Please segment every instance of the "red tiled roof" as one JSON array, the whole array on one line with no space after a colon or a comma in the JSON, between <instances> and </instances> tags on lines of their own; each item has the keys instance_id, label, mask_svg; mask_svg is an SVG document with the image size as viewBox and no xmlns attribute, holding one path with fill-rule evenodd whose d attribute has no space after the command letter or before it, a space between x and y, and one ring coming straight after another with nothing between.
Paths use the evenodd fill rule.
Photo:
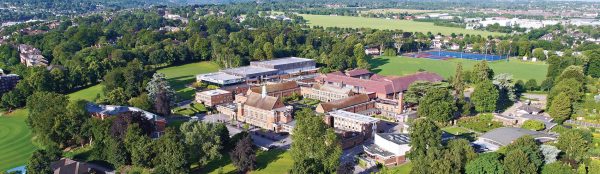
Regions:
<instances>
[{"instance_id":1,"label":"red tiled roof","mask_svg":"<svg viewBox=\"0 0 600 174\"><path fill-rule=\"evenodd\" d=\"M417 81L428 81L435 82L443 80L443 78L435 73L427 72L421 72L413 74L399 77L387 77L378 75L374 75L369 79L362 79L351 77L344 75L340 75L337 73L331 73L324 76L317 77L317 81L323 81L327 82L340 83L353 86L361 87L365 89L365 91L383 94L389 94L395 92L400 92L408 89L409 85Z\"/></svg>"},{"instance_id":2,"label":"red tiled roof","mask_svg":"<svg viewBox=\"0 0 600 174\"><path fill-rule=\"evenodd\" d=\"M392 81L396 92L398 92L403 91L408 89L409 85L417 81L421 81L438 82L443 80L443 78L437 74L436 73L428 72L421 72L417 73L404 76L396 77L385 77L388 79Z\"/></svg>"},{"instance_id":3,"label":"red tiled roof","mask_svg":"<svg viewBox=\"0 0 600 174\"><path fill-rule=\"evenodd\" d=\"M367 74L371 74L371 72L365 69L355 69L353 70L348 71L347 70L346 75L349 76L353 77L362 75Z\"/></svg>"},{"instance_id":4,"label":"red tiled roof","mask_svg":"<svg viewBox=\"0 0 600 174\"><path fill-rule=\"evenodd\" d=\"M272 110L276 108L280 107L283 105L280 100L279 97L267 96L262 96L261 94L250 92L247 97L245 104L246 105L265 110Z\"/></svg>"},{"instance_id":5,"label":"red tiled roof","mask_svg":"<svg viewBox=\"0 0 600 174\"><path fill-rule=\"evenodd\" d=\"M283 91L288 90L294 89L299 87L296 81L288 81L290 82L285 82L281 83L273 84L266 85L266 89L268 93L275 92ZM262 87L260 86L256 86L258 87L253 87L252 86L251 91L257 93L261 93L262 91Z\"/></svg>"},{"instance_id":6,"label":"red tiled roof","mask_svg":"<svg viewBox=\"0 0 600 174\"><path fill-rule=\"evenodd\" d=\"M360 95L356 95L346 98L342 99L320 104L325 113L333 110L336 109L340 109L344 108L363 103L370 101L370 99L368 95L364 94L358 94Z\"/></svg>"}]
</instances>

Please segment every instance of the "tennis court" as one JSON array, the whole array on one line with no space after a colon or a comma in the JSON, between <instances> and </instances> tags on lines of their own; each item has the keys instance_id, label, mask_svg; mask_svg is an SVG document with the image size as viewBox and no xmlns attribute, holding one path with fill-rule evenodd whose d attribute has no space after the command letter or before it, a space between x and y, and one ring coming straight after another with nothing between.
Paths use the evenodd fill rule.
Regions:
<instances>
[{"instance_id":1,"label":"tennis court","mask_svg":"<svg viewBox=\"0 0 600 174\"><path fill-rule=\"evenodd\" d=\"M427 52L411 53L404 55L408 57L421 58L425 58L441 60L446 60L452 58L457 58L475 60L480 60L495 61L505 59L507 58L502 56L496 55L485 54L469 53L458 52L444 51L425 51Z\"/></svg>"}]
</instances>

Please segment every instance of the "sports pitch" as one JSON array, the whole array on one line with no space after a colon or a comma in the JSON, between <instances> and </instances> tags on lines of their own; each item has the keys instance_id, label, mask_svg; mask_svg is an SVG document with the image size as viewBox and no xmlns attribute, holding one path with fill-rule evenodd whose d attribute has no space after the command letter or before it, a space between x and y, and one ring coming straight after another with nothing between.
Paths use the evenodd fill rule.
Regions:
<instances>
[{"instance_id":1,"label":"sports pitch","mask_svg":"<svg viewBox=\"0 0 600 174\"><path fill-rule=\"evenodd\" d=\"M415 58L399 56L395 57L389 57L383 56L381 57L375 58L370 61L372 69L372 71L383 75L402 75L414 73L420 70L424 70L437 73L446 78L450 77L454 75L457 64L460 63L463 65L463 69L470 70L475 64L480 62L475 60L459 59L458 58L445 60L440 60L425 58ZM516 59L510 59L509 61L503 60L491 62L488 62L495 74L504 73L512 74L514 79L526 81L530 79L535 79L539 84L544 80L547 73L548 64L538 62L526 62Z\"/></svg>"},{"instance_id":2,"label":"sports pitch","mask_svg":"<svg viewBox=\"0 0 600 174\"><path fill-rule=\"evenodd\" d=\"M490 35L505 35L502 33L492 32L477 30L468 30L463 28L436 26L432 23L428 22L419 22L408 20L398 20L375 18L358 17L348 16L339 16L317 15L300 14L306 21L307 19L309 25L314 26L332 27L351 28L371 28L375 29L402 30L408 32L421 32L425 33L429 31L435 34L440 33L445 35L449 35L453 33L457 34L461 33L466 34L487 36Z\"/></svg>"}]
</instances>

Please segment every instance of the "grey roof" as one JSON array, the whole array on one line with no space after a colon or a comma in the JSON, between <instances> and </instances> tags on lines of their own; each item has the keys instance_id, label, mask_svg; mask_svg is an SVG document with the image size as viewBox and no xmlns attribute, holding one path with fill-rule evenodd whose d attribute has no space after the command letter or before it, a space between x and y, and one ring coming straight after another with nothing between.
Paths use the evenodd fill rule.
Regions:
<instances>
[{"instance_id":1,"label":"grey roof","mask_svg":"<svg viewBox=\"0 0 600 174\"><path fill-rule=\"evenodd\" d=\"M484 138L495 142L503 146L507 145L511 143L515 140L523 136L527 135L531 136L536 139L553 139L557 138L553 135L548 134L543 132L534 131L520 128L510 127L503 127L495 129L494 129L480 136L480 138Z\"/></svg>"},{"instance_id":2,"label":"grey roof","mask_svg":"<svg viewBox=\"0 0 600 174\"><path fill-rule=\"evenodd\" d=\"M243 77L232 75L222 72L216 72L212 73L200 74L196 76L197 80L202 80L211 82L216 83L222 83L226 84L235 83L243 81Z\"/></svg>"},{"instance_id":3,"label":"grey roof","mask_svg":"<svg viewBox=\"0 0 600 174\"><path fill-rule=\"evenodd\" d=\"M284 58L279 58L271 60L263 61L259 61L251 62L251 65L260 65L258 64L270 65L274 66L281 65L297 63L302 62L314 62L314 60L306 58L292 57L288 57Z\"/></svg>"},{"instance_id":4,"label":"grey roof","mask_svg":"<svg viewBox=\"0 0 600 174\"><path fill-rule=\"evenodd\" d=\"M350 119L355 121L360 122L363 124L370 123L375 123L381 120L379 120L379 119L360 114L350 112L342 110L336 110L328 113L330 116L334 117Z\"/></svg>"},{"instance_id":5,"label":"grey roof","mask_svg":"<svg viewBox=\"0 0 600 174\"><path fill-rule=\"evenodd\" d=\"M267 75L273 75L278 73L278 70L276 69L266 68L254 66L245 66L241 67L226 69L220 71L230 74L246 77L258 76Z\"/></svg>"},{"instance_id":6,"label":"grey roof","mask_svg":"<svg viewBox=\"0 0 600 174\"><path fill-rule=\"evenodd\" d=\"M396 144L409 144L410 142L410 138L409 134L393 133L378 133L376 134L383 138Z\"/></svg>"},{"instance_id":7,"label":"grey roof","mask_svg":"<svg viewBox=\"0 0 600 174\"><path fill-rule=\"evenodd\" d=\"M157 115L153 113L140 109L136 107L121 106L113 105L100 105L92 103L88 103L86 106L86 110L91 113L99 113L105 115L111 115L111 116L126 112L142 112L145 117L149 120L156 121L160 120L164 120L164 118Z\"/></svg>"},{"instance_id":8,"label":"grey roof","mask_svg":"<svg viewBox=\"0 0 600 174\"><path fill-rule=\"evenodd\" d=\"M522 105L519 107L518 106L518 110L522 110L527 112L530 113L538 113L542 111L542 109L529 105L524 104Z\"/></svg>"},{"instance_id":9,"label":"grey roof","mask_svg":"<svg viewBox=\"0 0 600 174\"><path fill-rule=\"evenodd\" d=\"M370 144L372 145L364 146L363 147L365 152L369 154L381 156L385 158L388 158L393 156L395 155L391 152L385 150L374 144Z\"/></svg>"}]
</instances>

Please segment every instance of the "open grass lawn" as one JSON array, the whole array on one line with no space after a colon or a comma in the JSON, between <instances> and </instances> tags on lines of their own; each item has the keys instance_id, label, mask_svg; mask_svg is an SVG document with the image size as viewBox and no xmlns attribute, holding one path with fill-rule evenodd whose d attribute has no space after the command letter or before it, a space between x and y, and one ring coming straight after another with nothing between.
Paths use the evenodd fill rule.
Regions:
<instances>
[{"instance_id":1,"label":"open grass lawn","mask_svg":"<svg viewBox=\"0 0 600 174\"><path fill-rule=\"evenodd\" d=\"M216 64L209 62L200 62L198 63L191 63L183 65L170 67L158 70L157 72L165 74L169 82L176 91L178 95L179 100L187 100L192 99L194 94L194 90L185 86L195 82L195 76L198 74L213 72L217 72L219 68Z\"/></svg>"},{"instance_id":2,"label":"open grass lawn","mask_svg":"<svg viewBox=\"0 0 600 174\"><path fill-rule=\"evenodd\" d=\"M25 122L28 113L27 110L21 109L16 110L9 114L3 114L0 118L0 172L5 171L12 168L24 165L33 152L37 148L32 143L31 138L32 134L29 128Z\"/></svg>"},{"instance_id":3,"label":"open grass lawn","mask_svg":"<svg viewBox=\"0 0 600 174\"><path fill-rule=\"evenodd\" d=\"M469 130L461 127L457 127L453 126L452 127L448 127L442 128L442 130L451 134L456 135L460 135L465 134L470 132Z\"/></svg>"},{"instance_id":4,"label":"open grass lawn","mask_svg":"<svg viewBox=\"0 0 600 174\"><path fill-rule=\"evenodd\" d=\"M410 9L391 8L386 8L384 9L372 9L364 11L359 12L362 13L373 13L377 14L394 13L404 13L415 14L421 13L440 12L444 12L440 10L428 10Z\"/></svg>"},{"instance_id":5,"label":"open grass lawn","mask_svg":"<svg viewBox=\"0 0 600 174\"><path fill-rule=\"evenodd\" d=\"M292 167L293 161L292 161L290 153L284 150L276 149L277 150L263 151L258 152L257 159L257 165L255 170L249 173L256 174L282 174L287 173ZM216 160L211 162L199 172L201 173L209 173L213 174L222 173L232 174L236 173L235 167L232 163L228 155L226 155L220 160Z\"/></svg>"},{"instance_id":6,"label":"open grass lawn","mask_svg":"<svg viewBox=\"0 0 600 174\"><path fill-rule=\"evenodd\" d=\"M102 90L103 86L104 85L98 84L97 85L91 86L72 93L68 95L70 100L76 100L80 99L90 101L95 101L96 97L101 96L99 97L103 97L104 95Z\"/></svg>"},{"instance_id":7,"label":"open grass lawn","mask_svg":"<svg viewBox=\"0 0 600 174\"><path fill-rule=\"evenodd\" d=\"M406 174L410 173L410 172L412 168L412 163L408 162L402 165L392 169L394 172L392 173L402 174Z\"/></svg>"},{"instance_id":8,"label":"open grass lawn","mask_svg":"<svg viewBox=\"0 0 600 174\"><path fill-rule=\"evenodd\" d=\"M403 75L417 72L421 69L428 71L437 73L446 78L450 77L454 75L457 63L462 63L464 69L471 69L479 61L473 60L459 59L439 60L423 58L415 58L399 56L397 57L382 57L375 58L370 61L373 72L384 75ZM496 74L503 73L507 73L512 74L515 79L526 81L530 79L535 79L539 84L544 80L547 73L547 64L539 62L525 62L516 59L512 59L509 61L502 60L493 62L489 62L489 64Z\"/></svg>"},{"instance_id":9,"label":"open grass lawn","mask_svg":"<svg viewBox=\"0 0 600 174\"><path fill-rule=\"evenodd\" d=\"M351 28L370 28L377 29L402 30L408 32L421 32L425 33L429 32L436 33L441 33L445 35L449 35L452 33L460 34L458 33L487 36L490 35L503 35L502 33L498 33L476 30L469 30L462 28L436 26L432 23L428 22L419 22L407 20L394 20L378 18L355 17L351 16L340 16L318 15L301 14L302 17L307 20L309 25L314 26L332 27Z\"/></svg>"}]
</instances>

